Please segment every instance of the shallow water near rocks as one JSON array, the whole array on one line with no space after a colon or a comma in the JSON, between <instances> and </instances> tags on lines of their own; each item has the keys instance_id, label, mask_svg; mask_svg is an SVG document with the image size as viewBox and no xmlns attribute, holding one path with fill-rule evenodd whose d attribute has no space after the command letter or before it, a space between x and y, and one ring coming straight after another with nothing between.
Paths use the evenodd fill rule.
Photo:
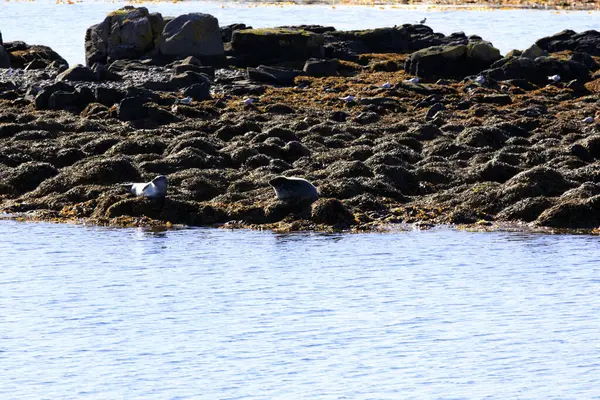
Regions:
<instances>
[{"instance_id":1,"label":"shallow water near rocks","mask_svg":"<svg viewBox=\"0 0 600 400\"><path fill-rule=\"evenodd\" d=\"M581 31L598 28L599 11L580 11L560 12L548 10L505 10L483 11L456 9L429 8L425 6L411 7L380 7L329 5L283 6L259 6L241 3L187 1L176 3L163 2L153 3L136 2L135 6L145 6L152 12L159 12L165 16L174 16L192 12L200 12L212 14L218 18L220 25L243 23L257 28L286 25L317 24L332 26L340 30L365 29L415 23L427 17L426 24L436 31L446 34L462 31L468 35L477 34L490 41L504 54L513 48L524 49L530 46L538 39L566 29ZM74 4L58 4L53 0L38 0L34 2L0 2L0 30L5 41L21 40L31 44L42 44L50 46L71 64L84 63L84 43L85 31L89 26L102 22L106 14L129 3L120 1L109 2L88 0Z\"/></svg>"},{"instance_id":2,"label":"shallow water near rocks","mask_svg":"<svg viewBox=\"0 0 600 400\"><path fill-rule=\"evenodd\" d=\"M280 234L244 230L188 229L163 232L0 221L0 399L52 398L237 399L509 399L600 399L600 242L596 236L550 235L499 232L474 233L445 229L364 235Z\"/></svg>"}]
</instances>

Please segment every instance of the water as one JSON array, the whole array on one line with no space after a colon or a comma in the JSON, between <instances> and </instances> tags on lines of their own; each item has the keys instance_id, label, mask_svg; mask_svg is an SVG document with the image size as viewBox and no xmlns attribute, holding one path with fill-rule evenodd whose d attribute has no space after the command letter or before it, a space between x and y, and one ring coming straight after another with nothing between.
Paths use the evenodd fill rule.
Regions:
<instances>
[{"instance_id":1,"label":"water","mask_svg":"<svg viewBox=\"0 0 600 400\"><path fill-rule=\"evenodd\" d=\"M131 229L113 229L0 221L0 398L5 399L569 399L600 399L600 241L596 236L557 236L514 233L470 233L447 229L366 235L278 234L267 232L192 229L155 233Z\"/></svg>"},{"instance_id":2,"label":"water","mask_svg":"<svg viewBox=\"0 0 600 400\"><path fill-rule=\"evenodd\" d=\"M533 10L513 10L475 11L430 9L424 6L405 8L379 7L315 5L309 6L253 6L220 2L189 1L180 3L136 3L136 5L145 6L151 11L173 16L191 12L202 12L212 14L218 18L221 25L243 22L254 27L268 27L299 24L314 24L331 25L343 30L372 28L414 23L426 17L428 25L438 32L449 33L463 31L467 34L477 34L494 43L503 54L514 48L525 49L542 37L554 34L564 29L580 31L598 28L599 11L562 12ZM93 24L100 23L108 12L124 6L126 2L101 2L88 0L75 4L56 4L54 0L40 0L33 2L13 2L0 2L0 29L5 41L20 40L33 44L44 44L50 46L72 64L84 62L84 38L86 29Z\"/></svg>"}]
</instances>

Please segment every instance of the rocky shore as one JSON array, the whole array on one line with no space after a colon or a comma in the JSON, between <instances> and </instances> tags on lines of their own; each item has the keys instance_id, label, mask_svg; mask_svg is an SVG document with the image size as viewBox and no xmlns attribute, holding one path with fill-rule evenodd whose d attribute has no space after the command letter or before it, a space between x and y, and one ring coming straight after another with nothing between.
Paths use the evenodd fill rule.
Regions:
<instances>
[{"instance_id":1,"label":"rocky shore","mask_svg":"<svg viewBox=\"0 0 600 400\"><path fill-rule=\"evenodd\" d=\"M526 226L594 231L600 224L600 33L564 31L538 41L531 48L502 55L491 43L477 36L437 34L425 25L407 25L363 31L337 31L333 27L308 26L256 29L240 24L220 27L213 16L193 13L172 18L148 12L145 8L127 7L114 12L88 30L85 39L87 65L71 66L50 48L17 42L0 43L0 211L17 218L124 226L208 225L282 230L333 230L374 231L395 223L464 224L483 228L505 223L522 223ZM268 182L277 176L304 177L319 189L319 199L311 204L279 201ZM124 183L148 181L165 174L170 182L165 199L136 198L125 189Z\"/></svg>"}]
</instances>

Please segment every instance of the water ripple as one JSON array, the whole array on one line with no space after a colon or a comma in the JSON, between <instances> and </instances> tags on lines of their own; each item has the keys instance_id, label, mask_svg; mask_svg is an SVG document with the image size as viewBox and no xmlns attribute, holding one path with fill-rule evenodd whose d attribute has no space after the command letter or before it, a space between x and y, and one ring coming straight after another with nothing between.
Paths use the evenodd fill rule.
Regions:
<instances>
[{"instance_id":1,"label":"water ripple","mask_svg":"<svg viewBox=\"0 0 600 400\"><path fill-rule=\"evenodd\" d=\"M275 234L267 232L190 229L153 234L142 230L124 230L2 221L0 225L2 263L0 278L0 398L29 398L284 399L288 398L343 399L414 399L599 398L600 377L600 288L597 237L531 235L519 233L474 233L445 230L378 235Z\"/></svg>"}]
</instances>

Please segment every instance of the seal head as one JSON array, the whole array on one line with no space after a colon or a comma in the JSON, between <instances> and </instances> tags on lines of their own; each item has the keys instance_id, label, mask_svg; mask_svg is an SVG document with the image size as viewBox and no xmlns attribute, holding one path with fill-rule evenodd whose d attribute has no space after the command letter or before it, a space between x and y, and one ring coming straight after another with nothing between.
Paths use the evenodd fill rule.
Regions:
<instances>
[{"instance_id":1,"label":"seal head","mask_svg":"<svg viewBox=\"0 0 600 400\"><path fill-rule=\"evenodd\" d=\"M155 178L151 181L146 183L135 183L131 185L131 193L137 196L144 196L150 198L165 198L168 186L168 180L166 176L160 175Z\"/></svg>"},{"instance_id":2,"label":"seal head","mask_svg":"<svg viewBox=\"0 0 600 400\"><path fill-rule=\"evenodd\" d=\"M318 199L318 192L316 187L306 180L301 178L279 176L270 180L269 183L274 189L276 197L280 200L286 202L302 202L306 201L312 203Z\"/></svg>"}]
</instances>

